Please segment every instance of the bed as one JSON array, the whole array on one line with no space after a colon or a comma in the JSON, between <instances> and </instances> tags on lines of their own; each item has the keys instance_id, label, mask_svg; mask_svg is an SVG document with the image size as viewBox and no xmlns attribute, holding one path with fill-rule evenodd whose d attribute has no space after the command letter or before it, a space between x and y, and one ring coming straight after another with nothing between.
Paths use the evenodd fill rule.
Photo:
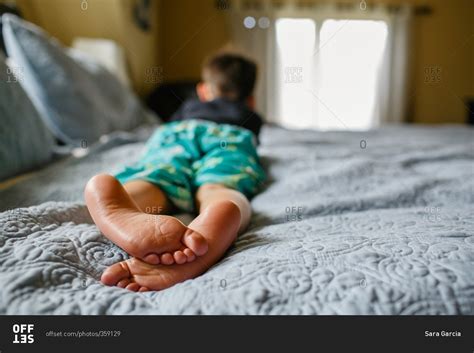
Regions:
<instances>
[{"instance_id":1,"label":"bed","mask_svg":"<svg viewBox=\"0 0 474 353\"><path fill-rule=\"evenodd\" d=\"M159 292L136 293L100 284L100 275L107 266L127 258L126 254L102 236L93 223L83 203L82 190L87 179L98 172L113 172L124 162L136 159L153 127L145 126L132 133L114 133L90 148L85 156L67 158L3 186L0 192L0 276L0 314L7 314L283 314L474 314L474 129L464 127L418 127L394 126L368 132L335 132L293 131L274 126L265 126L261 135L260 156L269 176L263 191L251 201L254 213L249 229L239 237L223 258L203 275Z\"/></svg>"}]
</instances>

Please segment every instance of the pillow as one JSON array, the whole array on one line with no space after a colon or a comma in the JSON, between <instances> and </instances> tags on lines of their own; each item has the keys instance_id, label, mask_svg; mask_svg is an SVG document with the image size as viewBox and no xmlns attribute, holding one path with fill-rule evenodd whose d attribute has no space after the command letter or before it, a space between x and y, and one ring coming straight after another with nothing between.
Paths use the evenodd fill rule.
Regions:
<instances>
[{"instance_id":1,"label":"pillow","mask_svg":"<svg viewBox=\"0 0 474 353\"><path fill-rule=\"evenodd\" d=\"M78 59L78 53L73 56L54 39L49 37L45 32L38 27L10 14L2 16L4 38L7 52L14 62L24 70L22 84L24 88L39 112L41 117L55 136L64 142L77 146L84 145L84 141L90 145L99 139L102 135L115 130L130 130L142 123L146 118L146 113L137 97L127 88L111 73L99 64L83 55Z\"/></svg>"},{"instance_id":2,"label":"pillow","mask_svg":"<svg viewBox=\"0 0 474 353\"><path fill-rule=\"evenodd\" d=\"M22 72L20 68L16 67L8 67L5 61L5 57L0 52L0 180L3 180L46 163L52 159L55 143L54 138L42 121L34 107L18 81L22 79Z\"/></svg>"}]
</instances>

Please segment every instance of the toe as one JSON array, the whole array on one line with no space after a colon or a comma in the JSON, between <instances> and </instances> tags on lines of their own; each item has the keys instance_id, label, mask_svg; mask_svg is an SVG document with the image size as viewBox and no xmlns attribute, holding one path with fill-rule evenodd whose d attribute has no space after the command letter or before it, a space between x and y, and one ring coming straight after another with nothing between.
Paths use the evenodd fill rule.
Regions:
<instances>
[{"instance_id":1,"label":"toe","mask_svg":"<svg viewBox=\"0 0 474 353\"><path fill-rule=\"evenodd\" d=\"M145 292L149 291L149 288L143 286L137 291L141 292Z\"/></svg>"},{"instance_id":2,"label":"toe","mask_svg":"<svg viewBox=\"0 0 474 353\"><path fill-rule=\"evenodd\" d=\"M107 268L104 272L101 277L101 281L105 284L110 286L117 285L121 280L129 278L131 274L126 261L122 261L124 262L117 263Z\"/></svg>"},{"instance_id":3,"label":"toe","mask_svg":"<svg viewBox=\"0 0 474 353\"><path fill-rule=\"evenodd\" d=\"M191 262L195 260L196 257L194 253L191 249L187 248L183 250L183 252L186 256L187 258L187 262Z\"/></svg>"},{"instance_id":4,"label":"toe","mask_svg":"<svg viewBox=\"0 0 474 353\"><path fill-rule=\"evenodd\" d=\"M138 283L131 283L129 284L125 287L125 288L131 291L137 292L141 287Z\"/></svg>"},{"instance_id":5,"label":"toe","mask_svg":"<svg viewBox=\"0 0 474 353\"><path fill-rule=\"evenodd\" d=\"M117 286L121 288L125 288L130 284L130 280L128 279L124 279L120 280L117 284Z\"/></svg>"},{"instance_id":6,"label":"toe","mask_svg":"<svg viewBox=\"0 0 474 353\"><path fill-rule=\"evenodd\" d=\"M174 263L174 259L172 255L170 253L166 253L161 256L161 263L165 265L172 265Z\"/></svg>"},{"instance_id":7,"label":"toe","mask_svg":"<svg viewBox=\"0 0 474 353\"><path fill-rule=\"evenodd\" d=\"M156 265L160 263L159 255L153 253L146 255L143 259L143 261L153 265Z\"/></svg>"},{"instance_id":8,"label":"toe","mask_svg":"<svg viewBox=\"0 0 474 353\"><path fill-rule=\"evenodd\" d=\"M208 244L206 240L202 235L197 232L193 230L188 228L183 237L183 243L194 252L195 255L200 256L204 255L208 250Z\"/></svg>"},{"instance_id":9,"label":"toe","mask_svg":"<svg viewBox=\"0 0 474 353\"><path fill-rule=\"evenodd\" d=\"M183 264L187 262L187 256L182 252L184 251L175 251L173 255L174 259L177 264Z\"/></svg>"}]
</instances>

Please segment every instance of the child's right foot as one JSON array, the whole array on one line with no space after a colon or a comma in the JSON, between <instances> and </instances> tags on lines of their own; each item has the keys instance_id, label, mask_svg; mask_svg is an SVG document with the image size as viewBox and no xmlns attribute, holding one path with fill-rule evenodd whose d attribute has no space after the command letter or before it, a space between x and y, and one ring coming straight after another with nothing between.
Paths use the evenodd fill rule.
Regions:
<instances>
[{"instance_id":1,"label":"child's right foot","mask_svg":"<svg viewBox=\"0 0 474 353\"><path fill-rule=\"evenodd\" d=\"M207 241L202 235L187 227L175 217L160 215L153 215L141 212L120 183L113 176L102 174L94 177L89 181L85 189L85 197L87 206L94 221L104 235L129 254L151 264L159 264L170 265L174 263L181 264L192 261L198 256L204 255L208 249Z\"/></svg>"}]
</instances>

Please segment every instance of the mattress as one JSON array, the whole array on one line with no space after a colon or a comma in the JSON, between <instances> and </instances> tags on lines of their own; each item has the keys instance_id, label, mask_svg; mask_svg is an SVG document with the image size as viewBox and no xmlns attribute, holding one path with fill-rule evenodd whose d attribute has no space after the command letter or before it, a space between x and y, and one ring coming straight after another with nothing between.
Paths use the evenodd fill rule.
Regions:
<instances>
[{"instance_id":1,"label":"mattress","mask_svg":"<svg viewBox=\"0 0 474 353\"><path fill-rule=\"evenodd\" d=\"M259 154L269 177L263 191L252 200L253 215L250 227L240 236L224 257L203 275L158 292L137 293L101 284L100 275L107 266L127 258L127 254L103 237L93 223L84 205L82 191L87 179L99 172L114 172L126 161L131 163L139 157L146 135L113 135L82 158L69 157L0 190L0 314L389 314L474 314L474 130L466 127L390 127L367 132L335 132L293 131L267 125L262 132Z\"/></svg>"}]
</instances>

